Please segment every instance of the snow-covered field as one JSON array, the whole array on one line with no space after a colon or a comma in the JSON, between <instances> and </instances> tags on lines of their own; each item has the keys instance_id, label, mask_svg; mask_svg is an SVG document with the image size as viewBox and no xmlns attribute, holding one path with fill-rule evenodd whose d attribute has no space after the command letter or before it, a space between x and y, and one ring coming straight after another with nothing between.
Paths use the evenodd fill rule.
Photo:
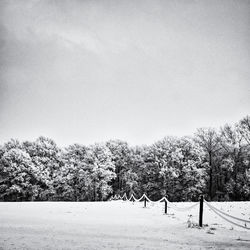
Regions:
<instances>
[{"instance_id":1,"label":"snow-covered field","mask_svg":"<svg viewBox=\"0 0 250 250\"><path fill-rule=\"evenodd\" d=\"M238 228L229 224L215 214L204 204L204 224L209 224L201 229L197 227L188 228L187 223L188 215L192 214L193 223L198 222L198 216L199 206L194 207L192 210L185 212L168 209L168 215L163 214L164 203L151 205L148 203L147 208L143 208L143 202L137 203L118 201L111 202L44 202L0 203L0 249L96 249L250 249L250 231L242 228ZM213 205L218 208L235 216L249 220L250 218L250 202L224 202L218 203L214 202ZM174 203L179 207L184 207L192 205L192 203Z\"/></svg>"}]
</instances>

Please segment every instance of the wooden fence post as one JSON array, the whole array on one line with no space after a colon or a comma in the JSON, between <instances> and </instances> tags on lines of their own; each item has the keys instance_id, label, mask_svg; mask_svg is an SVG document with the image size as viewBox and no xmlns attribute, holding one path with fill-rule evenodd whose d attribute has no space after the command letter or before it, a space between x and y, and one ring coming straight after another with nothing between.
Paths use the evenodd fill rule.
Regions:
<instances>
[{"instance_id":1,"label":"wooden fence post","mask_svg":"<svg viewBox=\"0 0 250 250\"><path fill-rule=\"evenodd\" d=\"M145 196L144 201L144 208L146 208L146 203L147 201Z\"/></svg>"},{"instance_id":2,"label":"wooden fence post","mask_svg":"<svg viewBox=\"0 0 250 250\"><path fill-rule=\"evenodd\" d=\"M200 198L200 202L199 217L199 226L202 227L203 225L203 204L204 198L202 194Z\"/></svg>"},{"instance_id":3,"label":"wooden fence post","mask_svg":"<svg viewBox=\"0 0 250 250\"><path fill-rule=\"evenodd\" d=\"M166 199L164 200L165 206L165 214L167 214L167 200Z\"/></svg>"}]
</instances>

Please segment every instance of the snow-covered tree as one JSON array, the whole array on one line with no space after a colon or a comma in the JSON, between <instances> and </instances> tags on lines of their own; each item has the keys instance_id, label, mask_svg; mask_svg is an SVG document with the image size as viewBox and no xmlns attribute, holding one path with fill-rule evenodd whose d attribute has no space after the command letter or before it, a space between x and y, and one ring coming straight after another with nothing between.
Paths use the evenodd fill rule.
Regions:
<instances>
[{"instance_id":1,"label":"snow-covered tree","mask_svg":"<svg viewBox=\"0 0 250 250\"><path fill-rule=\"evenodd\" d=\"M30 155L33 165L34 163L36 173L36 177L38 181L37 183L39 191L38 199L43 200L53 199L54 194L55 196L54 182L59 174L61 165L62 164L61 159L61 150L54 141L48 138L44 137L40 137L32 143L27 141L23 143L23 147L26 152Z\"/></svg>"},{"instance_id":2,"label":"snow-covered tree","mask_svg":"<svg viewBox=\"0 0 250 250\"><path fill-rule=\"evenodd\" d=\"M88 161L90 165L90 174L89 176L91 180L91 183L89 187L92 192L91 199L94 200L102 200L106 199L109 194L112 193L111 181L116 177L115 170L115 166L113 162L112 161L112 156L110 151L109 148L107 148L105 144L95 144L91 146L90 147L90 154L88 160Z\"/></svg>"},{"instance_id":3,"label":"snow-covered tree","mask_svg":"<svg viewBox=\"0 0 250 250\"><path fill-rule=\"evenodd\" d=\"M76 201L83 200L88 200L88 187L90 183L89 172L90 167L88 160L89 149L85 146L77 144L73 144L66 148L62 158L63 160L63 165L58 176L56 189L59 196L64 200L72 200Z\"/></svg>"},{"instance_id":4,"label":"snow-covered tree","mask_svg":"<svg viewBox=\"0 0 250 250\"><path fill-rule=\"evenodd\" d=\"M13 148L9 149L8 144L5 153L1 156L0 173L1 178L0 183L0 199L5 200L34 200L37 194L37 188L35 184L36 182L35 168L29 155L29 154L18 148Z\"/></svg>"},{"instance_id":5,"label":"snow-covered tree","mask_svg":"<svg viewBox=\"0 0 250 250\"><path fill-rule=\"evenodd\" d=\"M74 144L62 150L56 144L53 140L45 137L40 137L36 140L22 142L12 139L0 147L0 200L67 200L72 201L89 200L104 200L115 193L131 195L133 192L137 197L145 193L155 200L167 195L170 200L197 200L201 192L212 199L219 199L219 194L223 199L242 200L250 200L250 118L248 116L240 120L235 126L226 125L218 132L212 128L198 129L194 137L177 138L173 137L166 137L151 145L131 147L124 141L116 140L111 140L105 143L88 146Z\"/></svg>"},{"instance_id":6,"label":"snow-covered tree","mask_svg":"<svg viewBox=\"0 0 250 250\"><path fill-rule=\"evenodd\" d=\"M115 166L115 169L116 177L113 181L112 185L114 193L118 193L122 194L126 191L127 187L127 181L132 181L133 175L130 170L131 162L131 150L128 145L128 143L120 140L111 140L106 143L106 145L109 149L111 153L111 157L112 161ZM130 185L131 187L131 182Z\"/></svg>"},{"instance_id":7,"label":"snow-covered tree","mask_svg":"<svg viewBox=\"0 0 250 250\"><path fill-rule=\"evenodd\" d=\"M209 184L209 195L210 199L212 199L216 191L214 187L216 181L213 177L215 176L216 168L218 165L216 161L218 158L217 156L219 155L221 147L220 143L220 139L218 133L215 129L209 128L202 128L198 129L195 135L195 142L202 148L204 153L206 154L206 158L208 166Z\"/></svg>"},{"instance_id":8,"label":"snow-covered tree","mask_svg":"<svg viewBox=\"0 0 250 250\"><path fill-rule=\"evenodd\" d=\"M235 200L247 199L250 198L250 179L248 173L250 170L250 146L247 139L247 132L244 127L242 129L240 121L235 127L226 125L221 129L221 143L222 149L221 153L222 163L219 168L217 175L220 176L219 184L221 189Z\"/></svg>"}]
</instances>

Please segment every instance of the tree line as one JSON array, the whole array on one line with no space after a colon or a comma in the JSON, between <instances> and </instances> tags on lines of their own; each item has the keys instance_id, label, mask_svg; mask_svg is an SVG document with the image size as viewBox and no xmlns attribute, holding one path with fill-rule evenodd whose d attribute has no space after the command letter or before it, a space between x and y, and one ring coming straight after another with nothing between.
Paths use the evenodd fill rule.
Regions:
<instances>
[{"instance_id":1,"label":"tree line","mask_svg":"<svg viewBox=\"0 0 250 250\"><path fill-rule=\"evenodd\" d=\"M97 143L89 146L74 144L62 149L51 138L41 137L34 141L22 141L12 139L0 146L0 201L98 201L107 200L111 195L127 193L129 195L133 194L140 196L145 192L152 200L167 196L170 201L196 201L202 193L209 200L250 200L250 116L246 116L234 125L225 125L219 129L207 128L199 128L194 135L189 137L166 137L151 145L130 147L127 142L119 140L111 140L105 143Z\"/></svg>"}]
</instances>

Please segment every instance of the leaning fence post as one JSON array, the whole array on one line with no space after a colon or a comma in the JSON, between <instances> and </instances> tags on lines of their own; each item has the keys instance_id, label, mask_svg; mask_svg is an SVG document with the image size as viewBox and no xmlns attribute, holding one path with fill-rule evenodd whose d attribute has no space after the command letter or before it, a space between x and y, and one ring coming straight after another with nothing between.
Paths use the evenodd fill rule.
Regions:
<instances>
[{"instance_id":1,"label":"leaning fence post","mask_svg":"<svg viewBox=\"0 0 250 250\"><path fill-rule=\"evenodd\" d=\"M200 198L200 202L199 217L199 226L202 227L203 225L203 201L204 199L202 194Z\"/></svg>"},{"instance_id":2,"label":"leaning fence post","mask_svg":"<svg viewBox=\"0 0 250 250\"><path fill-rule=\"evenodd\" d=\"M167 201L168 200L164 199L165 207L165 214L167 214Z\"/></svg>"},{"instance_id":3,"label":"leaning fence post","mask_svg":"<svg viewBox=\"0 0 250 250\"><path fill-rule=\"evenodd\" d=\"M144 197L144 208L146 208L146 204L147 200L146 202L146 197Z\"/></svg>"}]
</instances>

